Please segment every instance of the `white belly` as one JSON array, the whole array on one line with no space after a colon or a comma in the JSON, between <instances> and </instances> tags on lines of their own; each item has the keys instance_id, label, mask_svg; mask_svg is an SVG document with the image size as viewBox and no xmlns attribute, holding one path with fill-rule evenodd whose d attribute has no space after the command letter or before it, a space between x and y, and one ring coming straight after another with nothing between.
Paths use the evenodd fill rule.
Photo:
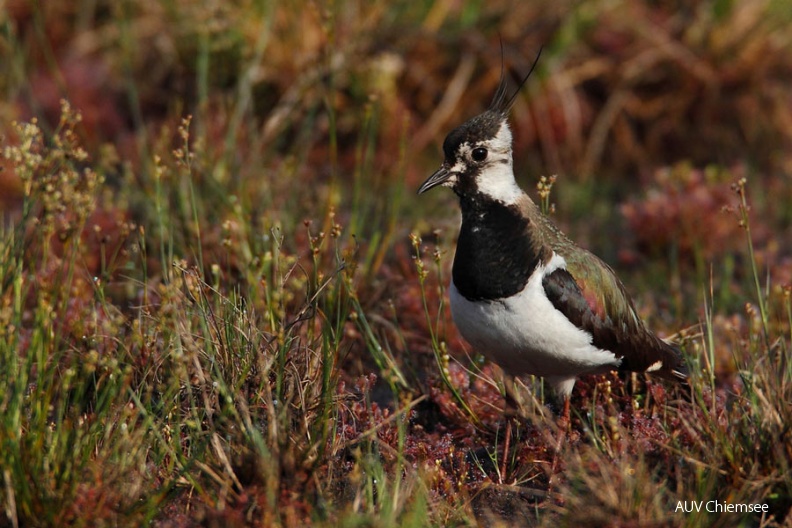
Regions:
<instances>
[{"instance_id":1,"label":"white belly","mask_svg":"<svg viewBox=\"0 0 792 528\"><path fill-rule=\"evenodd\" d=\"M511 298L488 302L470 302L459 293L452 281L450 289L450 302L453 319L461 334L475 349L503 368L505 372L514 375L529 374L560 378L572 378L581 374L607 371L618 366L620 361L613 353L593 346L591 335L575 326L559 311L555 308L546 296L542 284L542 273L535 273L531 277L523 291Z\"/></svg>"}]
</instances>

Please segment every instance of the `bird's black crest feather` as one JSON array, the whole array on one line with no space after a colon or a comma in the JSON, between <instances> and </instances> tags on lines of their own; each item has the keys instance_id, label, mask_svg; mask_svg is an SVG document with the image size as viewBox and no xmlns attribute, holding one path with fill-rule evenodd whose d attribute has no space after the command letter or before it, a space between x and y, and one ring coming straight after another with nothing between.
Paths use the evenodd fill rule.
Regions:
<instances>
[{"instance_id":1,"label":"bird's black crest feather","mask_svg":"<svg viewBox=\"0 0 792 528\"><path fill-rule=\"evenodd\" d=\"M489 110L502 115L507 115L513 104L517 96L537 65L542 52L542 46L539 51L529 71L521 81L511 96L507 98L508 90L508 84L504 66L503 51L503 45L501 41L501 71L499 84L489 108Z\"/></svg>"}]
</instances>

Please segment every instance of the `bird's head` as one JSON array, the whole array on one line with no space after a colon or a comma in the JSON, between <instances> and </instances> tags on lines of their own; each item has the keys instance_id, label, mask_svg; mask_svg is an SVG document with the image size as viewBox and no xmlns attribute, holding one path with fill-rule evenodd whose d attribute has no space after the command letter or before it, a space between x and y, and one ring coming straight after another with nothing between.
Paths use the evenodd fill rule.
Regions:
<instances>
[{"instance_id":1,"label":"bird's head","mask_svg":"<svg viewBox=\"0 0 792 528\"><path fill-rule=\"evenodd\" d=\"M439 185L449 187L458 195L463 198L482 194L506 203L514 203L522 193L514 179L512 164L512 136L508 123L508 115L517 94L535 67L539 57L538 54L534 65L511 96L507 98L507 85L505 77L502 72L500 84L489 108L484 112L470 119L447 135L443 144L444 160L440 168L423 183L418 190L419 194Z\"/></svg>"}]
</instances>

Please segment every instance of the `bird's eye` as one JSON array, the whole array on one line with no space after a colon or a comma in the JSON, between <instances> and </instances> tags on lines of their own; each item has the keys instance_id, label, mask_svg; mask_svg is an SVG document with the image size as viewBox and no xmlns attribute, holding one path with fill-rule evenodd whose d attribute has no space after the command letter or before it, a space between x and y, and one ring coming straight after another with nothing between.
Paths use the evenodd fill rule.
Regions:
<instances>
[{"instance_id":1,"label":"bird's eye","mask_svg":"<svg viewBox=\"0 0 792 528\"><path fill-rule=\"evenodd\" d=\"M488 153L487 148L479 147L472 150L472 159L478 162L484 161L487 157Z\"/></svg>"}]
</instances>

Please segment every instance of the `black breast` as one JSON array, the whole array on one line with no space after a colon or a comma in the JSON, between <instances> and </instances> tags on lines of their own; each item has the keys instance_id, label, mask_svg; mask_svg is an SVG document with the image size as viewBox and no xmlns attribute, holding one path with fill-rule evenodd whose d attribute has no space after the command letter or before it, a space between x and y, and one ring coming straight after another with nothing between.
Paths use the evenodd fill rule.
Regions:
<instances>
[{"instance_id":1,"label":"black breast","mask_svg":"<svg viewBox=\"0 0 792 528\"><path fill-rule=\"evenodd\" d=\"M537 265L543 258L538 244L533 241L529 229L529 219L522 215L517 207L479 196L472 198L461 198L462 223L453 265L453 280L458 291L468 300L494 300L510 297L523 289Z\"/></svg>"}]
</instances>

